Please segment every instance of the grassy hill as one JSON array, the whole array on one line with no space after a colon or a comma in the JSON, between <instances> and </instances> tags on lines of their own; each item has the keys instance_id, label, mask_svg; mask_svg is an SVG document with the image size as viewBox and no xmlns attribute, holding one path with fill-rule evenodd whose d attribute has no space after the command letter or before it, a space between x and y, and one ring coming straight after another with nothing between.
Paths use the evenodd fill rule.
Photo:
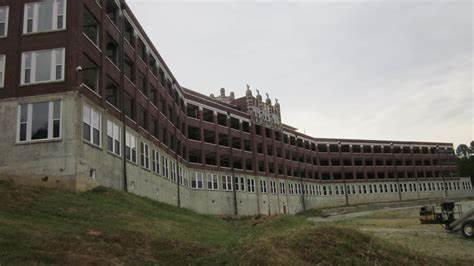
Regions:
<instances>
[{"instance_id":1,"label":"grassy hill","mask_svg":"<svg viewBox=\"0 0 474 266\"><path fill-rule=\"evenodd\" d=\"M449 262L423 256L354 230L341 227L331 227L312 224L304 216L270 217L259 217L236 219L226 219L198 214L143 198L101 187L85 193L72 193L52 189L23 187L0 181L0 265L37 264L121 264L204 265L226 264L257 265L363 264L392 265L396 263L404 265L437 264L449 264Z\"/></svg>"}]
</instances>

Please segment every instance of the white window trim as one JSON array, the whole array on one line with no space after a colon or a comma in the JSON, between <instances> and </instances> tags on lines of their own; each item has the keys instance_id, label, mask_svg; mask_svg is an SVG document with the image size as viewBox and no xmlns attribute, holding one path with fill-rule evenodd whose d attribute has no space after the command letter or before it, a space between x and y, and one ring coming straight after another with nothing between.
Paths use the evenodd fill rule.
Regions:
<instances>
[{"instance_id":1,"label":"white window trim","mask_svg":"<svg viewBox=\"0 0 474 266\"><path fill-rule=\"evenodd\" d=\"M0 6L0 9L5 8L6 12L6 15L4 23L5 23L5 35L1 36L0 37L0 38L4 38L8 37L9 20L9 6Z\"/></svg>"},{"instance_id":2,"label":"white window trim","mask_svg":"<svg viewBox=\"0 0 474 266\"><path fill-rule=\"evenodd\" d=\"M194 189L203 189L204 185L204 177L203 173L199 172L194 172L191 177L191 188ZM193 184L194 181L194 186Z\"/></svg>"},{"instance_id":3,"label":"white window trim","mask_svg":"<svg viewBox=\"0 0 474 266\"><path fill-rule=\"evenodd\" d=\"M266 180L261 179L260 182L261 193L267 193L267 184Z\"/></svg>"},{"instance_id":4,"label":"white window trim","mask_svg":"<svg viewBox=\"0 0 474 266\"><path fill-rule=\"evenodd\" d=\"M237 191L244 192L246 191L246 187L245 178L243 177L235 177L236 181L234 184L235 186L235 190Z\"/></svg>"},{"instance_id":5,"label":"white window trim","mask_svg":"<svg viewBox=\"0 0 474 266\"><path fill-rule=\"evenodd\" d=\"M247 191L250 193L255 193L255 179L251 178L247 178Z\"/></svg>"},{"instance_id":6,"label":"white window trim","mask_svg":"<svg viewBox=\"0 0 474 266\"><path fill-rule=\"evenodd\" d=\"M107 150L112 153L116 155L121 156L121 128L115 123L109 120L107 122L107 136L111 138L112 138L112 149L111 151L109 146L108 148L108 138L107 141ZM115 129L117 129L117 136L115 136ZM109 132L110 128L112 128L112 132ZM114 151L118 150L118 154ZM116 145L116 140L119 143L117 144ZM119 145L118 146L118 147L115 146Z\"/></svg>"},{"instance_id":7,"label":"white window trim","mask_svg":"<svg viewBox=\"0 0 474 266\"><path fill-rule=\"evenodd\" d=\"M233 189L233 183L232 176L226 175L222 175L221 178L221 182L222 190L227 191L232 191Z\"/></svg>"},{"instance_id":8,"label":"white window trim","mask_svg":"<svg viewBox=\"0 0 474 266\"><path fill-rule=\"evenodd\" d=\"M26 133L26 140L20 140L20 135L21 113L21 104L18 105L17 114L17 138L16 136L17 143L22 144L27 143L46 142L54 140L61 140L62 138L62 109L62 101L57 100L55 101L48 101L49 105L48 110L48 138L35 140L31 140L32 116L33 116L32 109L32 105L36 103L42 103L38 102L27 103L27 112ZM53 120L54 110L54 102L59 101L60 115L59 119L60 123L59 128L59 137L54 138L52 135L53 133L53 126L54 118Z\"/></svg>"},{"instance_id":9,"label":"white window trim","mask_svg":"<svg viewBox=\"0 0 474 266\"><path fill-rule=\"evenodd\" d=\"M171 175L171 179L173 182L177 182L177 166L176 162L175 162L171 160L170 159Z\"/></svg>"},{"instance_id":10,"label":"white window trim","mask_svg":"<svg viewBox=\"0 0 474 266\"><path fill-rule=\"evenodd\" d=\"M2 54L0 54L0 72L2 72L2 79L0 79L0 88L4 88L5 83L5 79L6 59L6 55Z\"/></svg>"},{"instance_id":11,"label":"white window trim","mask_svg":"<svg viewBox=\"0 0 474 266\"><path fill-rule=\"evenodd\" d=\"M158 175L160 174L160 168L161 170L160 163L160 154L158 150L154 150L156 151L152 151L153 157L153 172Z\"/></svg>"},{"instance_id":12,"label":"white window trim","mask_svg":"<svg viewBox=\"0 0 474 266\"><path fill-rule=\"evenodd\" d=\"M272 180L271 182L270 180L271 194L277 194L276 181Z\"/></svg>"},{"instance_id":13,"label":"white window trim","mask_svg":"<svg viewBox=\"0 0 474 266\"><path fill-rule=\"evenodd\" d=\"M84 104L83 107L83 121L82 125L83 127L83 123L87 123L84 120L84 113L86 110L86 108L89 108L90 112L90 124L88 124L90 127L90 140L85 139L85 136L82 138L85 142L98 147L102 147L102 114L93 108L86 104ZM93 124L93 117L94 113L98 115L99 121L99 128L94 127ZM94 129L96 129L99 131L99 135L98 140L99 144L94 143Z\"/></svg>"},{"instance_id":14,"label":"white window trim","mask_svg":"<svg viewBox=\"0 0 474 266\"><path fill-rule=\"evenodd\" d=\"M279 184L280 190L280 194L286 194L286 186L284 182L280 182L280 186Z\"/></svg>"},{"instance_id":15,"label":"white window trim","mask_svg":"<svg viewBox=\"0 0 474 266\"><path fill-rule=\"evenodd\" d=\"M148 144L143 142L141 142L140 145L140 163L141 167L147 170L151 169L150 168L150 149Z\"/></svg>"},{"instance_id":16,"label":"white window trim","mask_svg":"<svg viewBox=\"0 0 474 266\"><path fill-rule=\"evenodd\" d=\"M167 178L169 179L170 178L169 171L169 161L167 157L163 156L161 156L162 158L162 168L163 170L162 175Z\"/></svg>"},{"instance_id":17,"label":"white window trim","mask_svg":"<svg viewBox=\"0 0 474 266\"><path fill-rule=\"evenodd\" d=\"M207 189L210 190L219 190L219 179L217 174L207 174Z\"/></svg>"},{"instance_id":18,"label":"white window trim","mask_svg":"<svg viewBox=\"0 0 474 266\"><path fill-rule=\"evenodd\" d=\"M26 51L22 53L21 66L21 86L26 86L45 83L50 83L61 82L65 81L65 67L66 49L63 47L59 48L40 50L30 51ZM36 54L39 52L45 52L48 51L52 51L51 58L51 73L50 80L42 81L36 81ZM55 51L61 51L62 55L62 59L61 66L62 64L61 73L61 79L55 79L56 75L56 59L57 55ZM25 84L25 80L26 54L31 53L31 59L30 78L30 82Z\"/></svg>"},{"instance_id":19,"label":"white window trim","mask_svg":"<svg viewBox=\"0 0 474 266\"><path fill-rule=\"evenodd\" d=\"M48 30L38 31L38 16L39 4L42 2L33 2L25 3L24 7L23 22L23 35L28 35L42 33L52 32L59 31L63 31L67 29L67 0L64 0L63 14L63 28L59 29L57 27L57 17L59 16L58 11L58 0L54 0L52 13L52 29ZM27 31L28 22L27 5L33 5L33 20L32 31L30 32Z\"/></svg>"},{"instance_id":20,"label":"white window trim","mask_svg":"<svg viewBox=\"0 0 474 266\"><path fill-rule=\"evenodd\" d=\"M125 159L129 162L136 164L137 162L137 141L135 135L131 134L130 132L126 131L126 137L125 144L126 142L126 147L130 148L130 159L127 158ZM133 160L133 153L135 153L135 160ZM124 153L126 153L126 152L125 150ZM126 154L125 154L125 158L126 156Z\"/></svg>"}]
</instances>

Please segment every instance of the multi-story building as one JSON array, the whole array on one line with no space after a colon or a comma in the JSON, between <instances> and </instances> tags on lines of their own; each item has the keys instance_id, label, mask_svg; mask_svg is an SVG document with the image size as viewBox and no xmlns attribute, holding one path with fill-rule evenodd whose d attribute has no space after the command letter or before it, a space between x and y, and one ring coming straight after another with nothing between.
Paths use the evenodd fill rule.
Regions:
<instances>
[{"instance_id":1,"label":"multi-story building","mask_svg":"<svg viewBox=\"0 0 474 266\"><path fill-rule=\"evenodd\" d=\"M0 176L21 183L59 187L74 190L83 190L100 184L205 213L250 215L255 214L293 213L309 208L380 201L390 201L472 195L471 180L457 176L452 143L413 142L316 138L301 133L281 121L280 104L247 89L244 97L236 99L234 94L226 95L224 90L217 96L207 96L181 87L127 5L120 0L0 0Z\"/></svg>"}]
</instances>

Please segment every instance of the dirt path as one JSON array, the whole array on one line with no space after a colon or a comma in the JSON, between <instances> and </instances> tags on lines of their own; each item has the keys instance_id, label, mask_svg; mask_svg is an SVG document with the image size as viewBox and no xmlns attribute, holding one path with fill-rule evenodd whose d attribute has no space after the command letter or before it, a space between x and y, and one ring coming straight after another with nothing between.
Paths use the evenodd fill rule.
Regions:
<instances>
[{"instance_id":1,"label":"dirt path","mask_svg":"<svg viewBox=\"0 0 474 266\"><path fill-rule=\"evenodd\" d=\"M438 204L439 201L430 202L424 201L415 201L413 202L404 202L398 204L402 207L397 207L397 203L383 203L371 205L354 206L346 207L335 208L322 211L322 217L313 217L307 218L313 222L334 222L347 220L359 217L369 216L376 213L394 211L409 210L413 210L418 209L423 206L428 205ZM474 208L474 200L469 200L458 202L461 204L464 211Z\"/></svg>"},{"instance_id":2,"label":"dirt path","mask_svg":"<svg viewBox=\"0 0 474 266\"><path fill-rule=\"evenodd\" d=\"M397 203L381 204L377 204L374 206L354 206L321 210L321 217L313 217L307 218L316 223L330 223L336 226L349 227L374 236L426 256L450 260L457 265L474 265L474 241L463 238L459 232L446 232L441 225L422 225L419 221L419 207L427 205L436 205L440 202L425 202L417 201L415 202L401 202L397 207ZM470 199L459 202L464 212L474 207L474 200Z\"/></svg>"}]
</instances>

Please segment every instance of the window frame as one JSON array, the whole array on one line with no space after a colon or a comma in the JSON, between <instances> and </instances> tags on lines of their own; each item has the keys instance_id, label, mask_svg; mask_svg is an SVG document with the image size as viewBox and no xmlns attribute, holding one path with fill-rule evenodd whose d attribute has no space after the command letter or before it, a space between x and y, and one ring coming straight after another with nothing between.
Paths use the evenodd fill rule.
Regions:
<instances>
[{"instance_id":1,"label":"window frame","mask_svg":"<svg viewBox=\"0 0 474 266\"><path fill-rule=\"evenodd\" d=\"M5 8L6 12L5 19L6 20L2 22L5 24L4 35L0 35L0 39L3 38L7 38L8 36L9 20L9 6L0 6L0 10L1 9Z\"/></svg>"},{"instance_id":2,"label":"window frame","mask_svg":"<svg viewBox=\"0 0 474 266\"><path fill-rule=\"evenodd\" d=\"M82 139L89 144L96 146L100 148L102 147L102 114L98 111L90 106L86 104L84 104L82 110L82 118L83 116L82 126L83 130L82 131L83 137ZM88 124L87 123L85 120L85 116L86 108L90 109L90 115L89 113L90 118L90 122L89 127L90 127L89 131L90 135L90 139L86 139L84 135L84 123ZM94 129L97 129L99 132L98 140L98 144L94 142ZM94 114L97 114L99 119L98 124L99 128L94 127Z\"/></svg>"},{"instance_id":3,"label":"window frame","mask_svg":"<svg viewBox=\"0 0 474 266\"><path fill-rule=\"evenodd\" d=\"M65 82L65 69L66 47L61 47L59 48L46 49L42 50L26 51L22 52L21 57L21 77L20 86L27 86L39 84L50 83ZM50 68L51 72L49 80L41 81L36 81L36 73L37 65L36 67L37 55L40 52L46 52L51 51L51 64ZM54 79L56 78L51 79L52 76L57 76L57 67L59 66L57 63L57 51L61 51L62 55L61 68L61 79ZM31 59L31 63L30 67L26 69L26 55L30 53ZM25 81L26 76L25 71L28 69L30 70L29 82L27 84Z\"/></svg>"},{"instance_id":4,"label":"window frame","mask_svg":"<svg viewBox=\"0 0 474 266\"><path fill-rule=\"evenodd\" d=\"M126 150L124 151L125 155L125 159L129 162L134 163L132 164L137 164L137 137L128 131L126 131L126 137L125 142ZM131 149L130 150L129 154L127 154L127 149Z\"/></svg>"},{"instance_id":5,"label":"window frame","mask_svg":"<svg viewBox=\"0 0 474 266\"><path fill-rule=\"evenodd\" d=\"M161 170L160 163L160 154L158 150L152 150L152 170L155 174L160 175L160 168Z\"/></svg>"},{"instance_id":6,"label":"window frame","mask_svg":"<svg viewBox=\"0 0 474 266\"><path fill-rule=\"evenodd\" d=\"M121 156L122 152L121 151L121 129L119 125L114 122L110 120L107 120L107 150L112 153L116 155ZM112 147L109 146L109 138L112 139ZM112 128L112 132L108 132L111 130ZM117 128L117 133L116 131Z\"/></svg>"},{"instance_id":7,"label":"window frame","mask_svg":"<svg viewBox=\"0 0 474 266\"><path fill-rule=\"evenodd\" d=\"M87 7L85 4L83 7L83 11L84 11L82 15L83 17L83 22L85 21L84 17L86 13L84 12L87 12L90 17L96 22L95 29L95 40L88 35L84 30L84 28L85 26L89 26L91 25L84 25L84 22L82 26L82 30L83 36L84 36L95 46L100 50L102 49L99 47L101 44L101 26L100 22L95 16Z\"/></svg>"},{"instance_id":8,"label":"window frame","mask_svg":"<svg viewBox=\"0 0 474 266\"><path fill-rule=\"evenodd\" d=\"M60 141L62 138L62 116L63 114L62 109L63 109L61 100L52 100L50 101L42 101L36 102L22 103L18 104L17 111L17 129L16 140L18 144L54 141ZM33 104L38 104L40 103L48 103L48 137L43 139L31 139L32 131L33 107L32 109ZM27 117L26 122L21 122L21 106L27 104ZM26 140L20 140L21 128L21 124L26 124ZM59 137L53 137L54 131L54 121L59 120ZM54 119L54 106L55 102L59 102L59 119L58 119Z\"/></svg>"},{"instance_id":9,"label":"window frame","mask_svg":"<svg viewBox=\"0 0 474 266\"><path fill-rule=\"evenodd\" d=\"M271 194L277 194L276 181L272 180L270 180L270 186Z\"/></svg>"},{"instance_id":10,"label":"window frame","mask_svg":"<svg viewBox=\"0 0 474 266\"><path fill-rule=\"evenodd\" d=\"M191 188L194 189L203 189L204 187L204 174L201 172L192 172L191 181Z\"/></svg>"},{"instance_id":11,"label":"window frame","mask_svg":"<svg viewBox=\"0 0 474 266\"><path fill-rule=\"evenodd\" d=\"M161 162L162 168L162 176L163 176L169 179L170 178L169 173L169 161L167 157L165 156L161 156L162 162L161 160L162 164Z\"/></svg>"},{"instance_id":12,"label":"window frame","mask_svg":"<svg viewBox=\"0 0 474 266\"><path fill-rule=\"evenodd\" d=\"M266 194L268 190L267 183L267 181L263 179L260 179L260 191L261 193L265 193Z\"/></svg>"},{"instance_id":13,"label":"window frame","mask_svg":"<svg viewBox=\"0 0 474 266\"><path fill-rule=\"evenodd\" d=\"M219 179L217 174L213 174L209 173L208 175L207 173L207 189L210 190L219 190Z\"/></svg>"},{"instance_id":14,"label":"window frame","mask_svg":"<svg viewBox=\"0 0 474 266\"><path fill-rule=\"evenodd\" d=\"M148 144L143 142L140 142L140 166L145 169L148 170L150 170L150 149Z\"/></svg>"},{"instance_id":15,"label":"window frame","mask_svg":"<svg viewBox=\"0 0 474 266\"><path fill-rule=\"evenodd\" d=\"M170 177L170 179L171 181L176 183L178 181L177 178L177 164L174 160L170 160L170 171L171 169L170 174L171 172Z\"/></svg>"},{"instance_id":16,"label":"window frame","mask_svg":"<svg viewBox=\"0 0 474 266\"><path fill-rule=\"evenodd\" d=\"M222 175L221 178L222 190L227 191L233 191L233 183L232 176L228 175Z\"/></svg>"},{"instance_id":17,"label":"window frame","mask_svg":"<svg viewBox=\"0 0 474 266\"><path fill-rule=\"evenodd\" d=\"M241 176L235 176L234 184L235 186L235 190L241 192L245 192L246 190L246 186L245 177Z\"/></svg>"},{"instance_id":18,"label":"window frame","mask_svg":"<svg viewBox=\"0 0 474 266\"><path fill-rule=\"evenodd\" d=\"M246 181L247 179L247 192L251 193L255 193L256 189L255 183L255 179L251 178L247 178Z\"/></svg>"},{"instance_id":19,"label":"window frame","mask_svg":"<svg viewBox=\"0 0 474 266\"><path fill-rule=\"evenodd\" d=\"M23 26L22 35L26 35L51 32L67 30L67 0L51 0L53 1L52 14L51 18L52 22L52 27L51 29L39 31L38 29L39 15L38 16L39 5L43 2L29 2L24 4L23 9L24 7L23 16ZM58 13L58 3L61 1L63 2L63 13L61 14ZM33 17L31 18L28 15L28 7L29 5L33 6ZM58 28L58 17L62 15L63 16L62 23L63 28ZM28 21L31 19L32 21L32 31L28 33Z\"/></svg>"}]
</instances>

